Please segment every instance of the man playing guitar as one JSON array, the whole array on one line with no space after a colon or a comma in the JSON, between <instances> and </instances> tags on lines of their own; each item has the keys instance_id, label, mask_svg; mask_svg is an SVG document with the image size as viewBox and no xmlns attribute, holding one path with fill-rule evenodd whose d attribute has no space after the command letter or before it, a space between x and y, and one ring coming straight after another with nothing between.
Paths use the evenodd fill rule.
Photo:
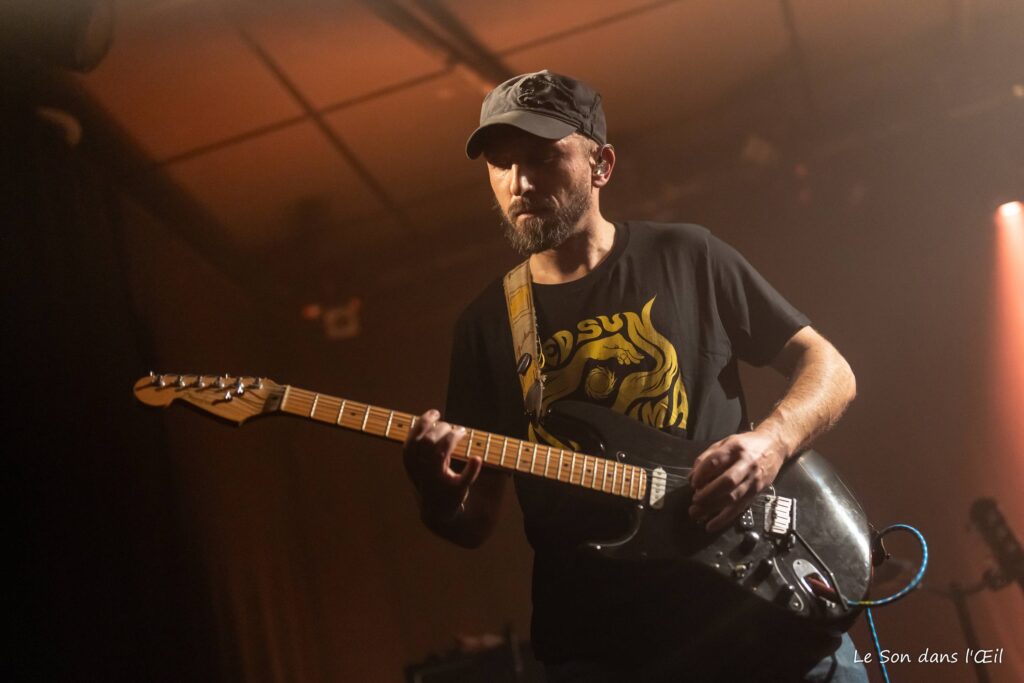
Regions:
<instances>
[{"instance_id":1,"label":"man playing guitar","mask_svg":"<svg viewBox=\"0 0 1024 683\"><path fill-rule=\"evenodd\" d=\"M775 478L786 461L835 424L856 393L854 377L844 358L734 250L700 226L608 221L600 212L600 191L610 182L616 163L616 151L608 143L600 95L579 80L544 71L518 76L496 87L483 102L480 125L466 144L470 159L483 155L506 237L528 259L539 334L543 347L544 407L563 399L589 401L629 415L652 427L686 438L714 442L696 460L689 478L694 492L689 516L711 534L729 526ZM573 542L600 521L601 511L574 506L573 494L546 482L515 475L528 538L535 551L532 636L535 653L545 663L550 680L733 680L867 681L848 637L798 635L768 629L685 594L671 570L616 565L581 556ZM508 476L473 457L457 472L450 455L467 431L453 424L560 445L572 445L564 436L526 418L500 279L484 290L457 322L446 411L428 410L411 430L403 452L406 468L417 491L423 521L436 534L464 547L478 547L493 531ZM749 430L736 361L771 366L788 378L789 386L770 414Z\"/></svg>"}]
</instances>

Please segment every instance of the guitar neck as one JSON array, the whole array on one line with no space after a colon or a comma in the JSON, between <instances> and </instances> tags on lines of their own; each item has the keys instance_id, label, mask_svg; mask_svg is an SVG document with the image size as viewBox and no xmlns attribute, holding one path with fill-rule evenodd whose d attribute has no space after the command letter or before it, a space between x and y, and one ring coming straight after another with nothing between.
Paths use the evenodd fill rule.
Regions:
<instances>
[{"instance_id":1,"label":"guitar neck","mask_svg":"<svg viewBox=\"0 0 1024 683\"><path fill-rule=\"evenodd\" d=\"M507 472L527 474L633 500L643 500L647 489L647 472L643 468L573 451L467 428L466 434L451 455L455 459L465 461L472 457L480 457L486 466ZM277 408L280 412L399 442L405 441L411 428L420 420L418 416L285 385Z\"/></svg>"}]
</instances>

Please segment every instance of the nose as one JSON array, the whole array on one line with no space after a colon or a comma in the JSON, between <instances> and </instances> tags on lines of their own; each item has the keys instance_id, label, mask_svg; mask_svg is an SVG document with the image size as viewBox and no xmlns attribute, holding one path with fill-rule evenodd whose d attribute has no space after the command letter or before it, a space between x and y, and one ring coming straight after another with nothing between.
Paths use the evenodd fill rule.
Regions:
<instances>
[{"instance_id":1,"label":"nose","mask_svg":"<svg viewBox=\"0 0 1024 683\"><path fill-rule=\"evenodd\" d=\"M526 171L523 165L519 163L513 163L510 169L510 193L514 196L522 196L529 191L533 189L532 184Z\"/></svg>"}]
</instances>

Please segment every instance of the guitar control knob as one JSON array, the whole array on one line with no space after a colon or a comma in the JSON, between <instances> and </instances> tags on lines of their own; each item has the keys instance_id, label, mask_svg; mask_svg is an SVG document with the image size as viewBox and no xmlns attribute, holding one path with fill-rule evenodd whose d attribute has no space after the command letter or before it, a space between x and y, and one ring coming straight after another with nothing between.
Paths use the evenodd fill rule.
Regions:
<instances>
[{"instance_id":1,"label":"guitar control knob","mask_svg":"<svg viewBox=\"0 0 1024 683\"><path fill-rule=\"evenodd\" d=\"M760 535L755 531L747 531L743 536L740 545L741 552L748 554L755 548L761 539Z\"/></svg>"},{"instance_id":2,"label":"guitar control knob","mask_svg":"<svg viewBox=\"0 0 1024 683\"><path fill-rule=\"evenodd\" d=\"M772 573L775 568L775 562L773 558L769 557L762 560L757 567L754 575L756 579L760 580L768 577Z\"/></svg>"},{"instance_id":3,"label":"guitar control knob","mask_svg":"<svg viewBox=\"0 0 1024 683\"><path fill-rule=\"evenodd\" d=\"M777 597L780 602L789 602L790 598L796 593L796 588L791 584L784 584L780 589Z\"/></svg>"},{"instance_id":4,"label":"guitar control knob","mask_svg":"<svg viewBox=\"0 0 1024 683\"><path fill-rule=\"evenodd\" d=\"M800 612L803 608L803 603L801 599L797 594L797 589L791 584L785 584L780 590L778 596L778 600L786 606L790 610L794 612Z\"/></svg>"}]
</instances>

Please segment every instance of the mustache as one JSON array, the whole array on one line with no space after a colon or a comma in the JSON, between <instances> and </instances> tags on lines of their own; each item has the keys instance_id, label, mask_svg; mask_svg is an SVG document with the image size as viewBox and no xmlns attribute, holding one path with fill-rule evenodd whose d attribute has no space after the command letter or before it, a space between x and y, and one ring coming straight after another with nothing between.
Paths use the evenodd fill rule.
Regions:
<instances>
[{"instance_id":1,"label":"mustache","mask_svg":"<svg viewBox=\"0 0 1024 683\"><path fill-rule=\"evenodd\" d=\"M535 213L539 210L548 210L552 208L550 202L539 199L526 199L524 198L509 205L508 214L510 219L514 219L520 214L528 212Z\"/></svg>"}]
</instances>

